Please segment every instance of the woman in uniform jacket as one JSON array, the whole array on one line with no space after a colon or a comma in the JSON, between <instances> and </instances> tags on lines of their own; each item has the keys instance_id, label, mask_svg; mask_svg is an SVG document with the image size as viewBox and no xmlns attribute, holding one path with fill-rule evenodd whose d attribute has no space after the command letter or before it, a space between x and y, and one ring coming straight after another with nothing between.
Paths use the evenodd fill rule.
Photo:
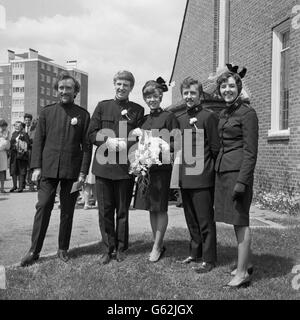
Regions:
<instances>
[{"instance_id":1,"label":"woman in uniform jacket","mask_svg":"<svg viewBox=\"0 0 300 320\"><path fill-rule=\"evenodd\" d=\"M238 75L237 71L238 67L231 68L228 64L229 71L224 72L218 79L217 82L219 93L226 103L226 107L221 113L218 128L221 146L215 166L216 172L215 203L215 221L233 224L236 236L238 248L238 259L237 268L232 271L233 278L225 287L234 288L249 285L251 280L251 275L253 271L250 260L250 253L251 237L249 223L249 212L252 199L254 171L257 159L258 141L258 119L255 110L241 97L242 85L242 78L246 72L245 67Z\"/></svg>"},{"instance_id":2,"label":"woman in uniform jacket","mask_svg":"<svg viewBox=\"0 0 300 320\"><path fill-rule=\"evenodd\" d=\"M150 168L150 183L146 190L143 188L142 183L138 181L136 188L134 207L138 209L149 210L150 214L150 220L154 241L153 247L149 257L149 261L156 262L160 259L166 249L163 245L163 241L168 222L168 197L169 193L172 168L171 163L164 163L161 165L152 165ZM179 126L175 116L172 112L164 111L161 107L163 92L168 90L167 86L162 78L159 78L155 81L153 80L147 81L142 90L144 100L150 109L150 114L146 115L141 126L141 129L146 130L158 130L167 129L170 134L173 129L179 128ZM168 152L169 146L165 141L161 141L163 145L163 150ZM172 152L173 146L172 141L170 145Z\"/></svg>"}]
</instances>

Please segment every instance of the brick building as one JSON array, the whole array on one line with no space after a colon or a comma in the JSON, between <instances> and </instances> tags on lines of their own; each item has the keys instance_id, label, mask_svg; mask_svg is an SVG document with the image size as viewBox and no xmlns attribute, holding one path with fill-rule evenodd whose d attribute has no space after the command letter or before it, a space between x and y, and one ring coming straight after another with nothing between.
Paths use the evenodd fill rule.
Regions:
<instances>
[{"instance_id":1,"label":"brick building","mask_svg":"<svg viewBox=\"0 0 300 320\"><path fill-rule=\"evenodd\" d=\"M179 87L181 80L187 76L192 76L202 81L206 92L215 95L215 78L224 68L226 63L248 67L248 72L243 82L250 97L251 104L256 110L259 120L259 151L256 172L256 184L262 184L277 191L283 188L295 188L299 193L300 181L300 31L300 0L274 0L270 1L250 0L187 0L181 32L170 82L174 84L172 92L172 101L175 105L180 99Z\"/></svg>"},{"instance_id":2,"label":"brick building","mask_svg":"<svg viewBox=\"0 0 300 320\"><path fill-rule=\"evenodd\" d=\"M15 122L19 120L23 121L24 113L31 113L35 119L37 117L42 107L57 101L57 93L53 88L58 75L63 71L67 71L77 79L81 83L81 88L80 92L77 96L74 102L87 109L88 91L88 74L77 69L76 61L68 61L65 67L56 64L50 59L38 54L38 52L30 48L28 52L17 54L14 51L8 50L8 63L4 64L0 64L0 118L5 119L11 127Z\"/></svg>"}]
</instances>

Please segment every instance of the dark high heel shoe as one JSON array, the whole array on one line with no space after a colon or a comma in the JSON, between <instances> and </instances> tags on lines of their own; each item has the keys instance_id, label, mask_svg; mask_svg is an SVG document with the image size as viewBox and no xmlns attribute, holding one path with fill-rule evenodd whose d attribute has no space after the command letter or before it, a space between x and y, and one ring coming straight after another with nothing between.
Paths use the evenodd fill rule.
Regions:
<instances>
[{"instance_id":1,"label":"dark high heel shoe","mask_svg":"<svg viewBox=\"0 0 300 320\"><path fill-rule=\"evenodd\" d=\"M245 288L249 287L249 286L251 283L251 278L252 278L249 274L237 284L235 285L230 285L229 283L223 286L223 289L234 289Z\"/></svg>"}]
</instances>

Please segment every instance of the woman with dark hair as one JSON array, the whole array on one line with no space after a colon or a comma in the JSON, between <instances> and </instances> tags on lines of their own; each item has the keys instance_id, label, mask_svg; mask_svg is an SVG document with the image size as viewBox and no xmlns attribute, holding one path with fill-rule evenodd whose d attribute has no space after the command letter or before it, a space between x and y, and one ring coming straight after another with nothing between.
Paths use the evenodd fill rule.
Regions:
<instances>
[{"instance_id":1,"label":"woman with dark hair","mask_svg":"<svg viewBox=\"0 0 300 320\"><path fill-rule=\"evenodd\" d=\"M253 267L250 261L251 247L251 236L249 224L249 212L252 199L254 172L257 158L258 142L258 119L255 110L246 102L242 98L241 94L243 86L242 79L246 72L246 67L239 73L237 73L238 66L234 70L231 68L220 76L217 81L219 93L226 103L226 108L221 112L218 128L221 146L215 165L216 173L215 200L215 221L234 225L238 248L238 259L237 266L231 273L234 277L225 287L236 288L250 284Z\"/></svg>"},{"instance_id":2,"label":"woman with dark hair","mask_svg":"<svg viewBox=\"0 0 300 320\"><path fill-rule=\"evenodd\" d=\"M154 262L158 262L165 250L163 243L164 236L168 222L168 197L169 193L172 168L172 164L162 162L162 165L152 165L149 172L150 176L150 183L146 190L139 180L137 184L134 201L134 207L138 209L149 210L150 214L150 220L154 241L153 247L149 257L149 261ZM162 78L155 80L147 81L142 90L144 100L150 109L150 113L144 117L141 127L142 130L151 130L153 137L158 135L154 133L164 129L170 133L174 129L179 128L179 125L174 114L171 112L165 111L161 108L161 104L163 93L168 90L167 86ZM171 141L169 146L166 141L162 141L162 152L172 152L174 141ZM160 153L160 159L162 159L162 153ZM162 133L161 138L165 137Z\"/></svg>"}]
</instances>

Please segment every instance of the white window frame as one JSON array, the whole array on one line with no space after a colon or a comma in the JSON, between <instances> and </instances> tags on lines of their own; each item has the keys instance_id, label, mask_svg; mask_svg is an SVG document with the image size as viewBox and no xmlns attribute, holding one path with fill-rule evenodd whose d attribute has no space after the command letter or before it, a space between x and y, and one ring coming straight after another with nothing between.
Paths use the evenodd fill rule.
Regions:
<instances>
[{"instance_id":1,"label":"white window frame","mask_svg":"<svg viewBox=\"0 0 300 320\"><path fill-rule=\"evenodd\" d=\"M280 80L281 72L281 54L283 46L282 41L282 36L286 31L290 30L290 20L287 20L279 25L273 29L273 34L272 57L272 78L271 101L271 128L268 132L268 137L272 138L281 137L290 137L290 128L282 130L280 130L280 88L281 84Z\"/></svg>"}]
</instances>

